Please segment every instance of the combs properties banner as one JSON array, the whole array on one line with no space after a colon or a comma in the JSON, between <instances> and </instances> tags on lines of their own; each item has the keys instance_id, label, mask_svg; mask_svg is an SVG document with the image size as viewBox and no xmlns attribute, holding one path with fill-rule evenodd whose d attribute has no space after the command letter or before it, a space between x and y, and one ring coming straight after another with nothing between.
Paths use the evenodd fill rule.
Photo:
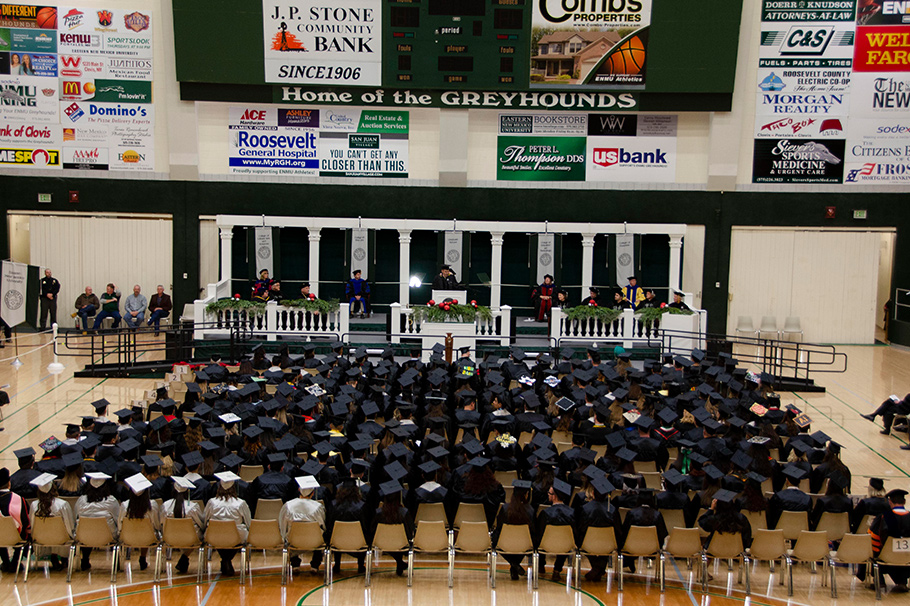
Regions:
<instances>
[{"instance_id":1,"label":"combs properties banner","mask_svg":"<svg viewBox=\"0 0 910 606\"><path fill-rule=\"evenodd\" d=\"M578 2L569 3L561 0L538 0L533 3L531 49L531 86L551 84L565 85L574 84L588 87L611 86L627 86L644 89L649 25L651 16L651 0L614 0L590 3Z\"/></svg>"}]
</instances>

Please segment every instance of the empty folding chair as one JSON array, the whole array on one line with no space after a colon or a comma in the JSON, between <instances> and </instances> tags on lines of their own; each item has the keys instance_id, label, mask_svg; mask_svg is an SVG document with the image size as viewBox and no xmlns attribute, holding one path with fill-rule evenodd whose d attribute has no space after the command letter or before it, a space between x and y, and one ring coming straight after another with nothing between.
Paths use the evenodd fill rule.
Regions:
<instances>
[{"instance_id":1,"label":"empty folding chair","mask_svg":"<svg viewBox=\"0 0 910 606\"><path fill-rule=\"evenodd\" d=\"M444 521L434 521L422 520L417 523L415 535L413 540L412 549L413 553L436 553L445 552L450 560L454 555L452 551L452 535L446 528ZM413 569L413 560L412 558L408 581L409 587L412 583ZM448 579L449 587L453 586L453 579L450 573ZM452 571L451 566L448 571Z\"/></svg>"},{"instance_id":2,"label":"empty folding chair","mask_svg":"<svg viewBox=\"0 0 910 606\"><path fill-rule=\"evenodd\" d=\"M212 549L221 550L239 550L241 556L240 581L241 585L245 583L247 551L246 544L240 535L236 522L229 520L212 520L208 522L204 538L207 546Z\"/></svg>"},{"instance_id":3,"label":"empty folding chair","mask_svg":"<svg viewBox=\"0 0 910 606\"><path fill-rule=\"evenodd\" d=\"M662 592L664 591L664 569L663 562L660 558L660 545L658 539L657 528L653 526L638 526L632 525L622 548L619 552L618 562L619 574L619 590L623 591L624 557L645 557L649 558L654 557L658 558L659 563L658 570L660 587Z\"/></svg>"},{"instance_id":4,"label":"empty folding chair","mask_svg":"<svg viewBox=\"0 0 910 606\"><path fill-rule=\"evenodd\" d=\"M69 565L71 569L75 558L76 548L112 549L111 570L111 582L115 584L118 567L119 546L111 531L107 517L91 517L83 516L77 521L75 541L70 548Z\"/></svg>"},{"instance_id":5,"label":"empty folding chair","mask_svg":"<svg viewBox=\"0 0 910 606\"><path fill-rule=\"evenodd\" d=\"M259 550L268 551L273 550L281 552L282 563L281 568L281 585L287 584L288 561L288 550L284 540L281 535L278 519L252 519L247 539L247 546L250 551L250 555L247 559L247 564L250 568L249 572L252 578L252 550Z\"/></svg>"},{"instance_id":6,"label":"empty folding chair","mask_svg":"<svg viewBox=\"0 0 910 606\"><path fill-rule=\"evenodd\" d=\"M487 556L489 565L488 572L488 579L495 588L495 569L492 565L492 550L490 533L487 524L483 522L463 522L455 537L452 556L449 561L449 578L452 579L456 553L475 554L483 554Z\"/></svg>"},{"instance_id":7,"label":"empty folding chair","mask_svg":"<svg viewBox=\"0 0 910 606\"><path fill-rule=\"evenodd\" d=\"M497 544L493 549L491 559L492 577L492 586L495 587L495 577L497 558L498 553L510 555L532 555L532 587L537 590L538 584L538 555L533 545L529 527L523 524L502 524Z\"/></svg>"},{"instance_id":8,"label":"empty folding chair","mask_svg":"<svg viewBox=\"0 0 910 606\"><path fill-rule=\"evenodd\" d=\"M737 334L742 333L752 336L756 336L757 332L754 327L752 317L750 316L738 316L737 323L735 331Z\"/></svg>"},{"instance_id":9,"label":"empty folding chair","mask_svg":"<svg viewBox=\"0 0 910 606\"><path fill-rule=\"evenodd\" d=\"M670 531L663 551L665 555L674 558L685 558L687 562L687 569L691 570L692 566L692 559L700 556L703 548L700 532L697 528L688 528L684 526L673 526Z\"/></svg>"},{"instance_id":10,"label":"empty folding chair","mask_svg":"<svg viewBox=\"0 0 910 606\"><path fill-rule=\"evenodd\" d=\"M772 316L763 316L758 331L757 330L759 338L763 338L763 335L768 334L773 335L773 338L779 338L780 333L777 324L776 318Z\"/></svg>"},{"instance_id":11,"label":"empty folding chair","mask_svg":"<svg viewBox=\"0 0 910 606\"><path fill-rule=\"evenodd\" d=\"M162 541L164 546L173 550L184 550L197 549L197 583L201 583L204 565L203 561L204 551L202 542L197 533L194 521L189 518L165 518L162 533Z\"/></svg>"},{"instance_id":12,"label":"empty folding chair","mask_svg":"<svg viewBox=\"0 0 910 606\"><path fill-rule=\"evenodd\" d=\"M753 561L770 561L770 571L773 575L775 561L780 559L782 563L782 567L790 565L790 559L787 550L786 539L785 541L783 529L770 530L766 529L753 529L753 540L749 550L749 555ZM785 574L786 570L781 570L780 585L784 585Z\"/></svg>"},{"instance_id":13,"label":"empty folding chair","mask_svg":"<svg viewBox=\"0 0 910 606\"><path fill-rule=\"evenodd\" d=\"M278 520L278 515L283 505L283 501L280 499L258 499L257 501L254 519L261 520Z\"/></svg>"},{"instance_id":14,"label":"empty folding chair","mask_svg":"<svg viewBox=\"0 0 910 606\"><path fill-rule=\"evenodd\" d=\"M369 587L372 563L372 551L366 541L359 521L337 521L334 525L326 557L326 567L330 568L330 561L333 550L347 553L365 553L365 585Z\"/></svg>"},{"instance_id":15,"label":"empty folding chair","mask_svg":"<svg viewBox=\"0 0 910 606\"><path fill-rule=\"evenodd\" d=\"M844 535L836 553L830 556L830 568L831 598L837 598L836 573L836 564L849 565L868 564L872 559L873 554L872 545L872 537L868 534L848 534Z\"/></svg>"},{"instance_id":16,"label":"empty folding chair","mask_svg":"<svg viewBox=\"0 0 910 606\"><path fill-rule=\"evenodd\" d=\"M818 561L822 561L825 569L822 578L822 585L824 586L826 582L827 567L829 563L829 554L827 533L823 531L802 531L799 536L795 545L790 554L791 563L789 567L788 584L788 595L793 596L793 563L806 562L813 564L813 568Z\"/></svg>"},{"instance_id":17,"label":"empty folding chair","mask_svg":"<svg viewBox=\"0 0 910 606\"><path fill-rule=\"evenodd\" d=\"M799 317L791 317L793 316L785 318L784 326L781 332L782 336L788 340L789 340L793 337L798 335L801 342L803 335L803 331L801 328L801 322Z\"/></svg>"},{"instance_id":18,"label":"empty folding chair","mask_svg":"<svg viewBox=\"0 0 910 606\"><path fill-rule=\"evenodd\" d=\"M150 519L146 518L137 519L123 518L120 534L120 548L135 549L149 549L154 551L155 561L153 576L155 582L159 582L160 566L160 541ZM126 562L129 563L129 555Z\"/></svg>"}]
</instances>

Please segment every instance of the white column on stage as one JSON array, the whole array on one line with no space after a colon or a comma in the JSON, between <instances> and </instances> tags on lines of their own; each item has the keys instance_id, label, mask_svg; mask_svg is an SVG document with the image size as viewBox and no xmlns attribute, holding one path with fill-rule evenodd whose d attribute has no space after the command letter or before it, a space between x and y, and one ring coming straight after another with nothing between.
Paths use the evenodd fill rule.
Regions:
<instances>
[{"instance_id":1,"label":"white column on stage","mask_svg":"<svg viewBox=\"0 0 910 606\"><path fill-rule=\"evenodd\" d=\"M309 250L309 263L308 280L311 284L312 290L318 296L320 291L319 287L320 249L319 245L321 237L321 228L308 228Z\"/></svg>"},{"instance_id":2,"label":"white column on stage","mask_svg":"<svg viewBox=\"0 0 910 606\"><path fill-rule=\"evenodd\" d=\"M231 265L232 253L232 249L231 245L233 236L232 227L220 227L220 251L221 267L220 276L221 280L230 280L232 277Z\"/></svg>"},{"instance_id":3,"label":"white column on stage","mask_svg":"<svg viewBox=\"0 0 910 606\"><path fill-rule=\"evenodd\" d=\"M582 234L582 287L581 298L586 297L589 289L593 286L593 254L595 234Z\"/></svg>"},{"instance_id":4,"label":"white column on stage","mask_svg":"<svg viewBox=\"0 0 910 606\"><path fill-rule=\"evenodd\" d=\"M682 241L682 236L675 235L671 235L669 245L670 256L669 279L669 285L670 289L681 290L681 263Z\"/></svg>"},{"instance_id":5,"label":"white column on stage","mask_svg":"<svg viewBox=\"0 0 910 606\"><path fill-rule=\"evenodd\" d=\"M399 229L399 244L400 248L399 255L400 266L399 273L399 303L403 306L409 305L410 271L410 257L411 229Z\"/></svg>"},{"instance_id":6,"label":"white column on stage","mask_svg":"<svg viewBox=\"0 0 910 606\"><path fill-rule=\"evenodd\" d=\"M491 232L491 243L492 247L491 264L491 308L496 309L500 308L501 304L502 264L502 249L504 232Z\"/></svg>"}]
</instances>

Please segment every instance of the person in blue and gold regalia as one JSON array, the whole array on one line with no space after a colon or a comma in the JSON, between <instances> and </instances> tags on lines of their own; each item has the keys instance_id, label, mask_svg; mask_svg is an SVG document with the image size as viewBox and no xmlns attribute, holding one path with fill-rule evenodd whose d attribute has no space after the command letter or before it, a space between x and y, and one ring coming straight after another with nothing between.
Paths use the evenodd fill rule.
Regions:
<instances>
[{"instance_id":1,"label":"person in blue and gold regalia","mask_svg":"<svg viewBox=\"0 0 910 606\"><path fill-rule=\"evenodd\" d=\"M531 297L535 309L537 321L548 321L556 294L557 289L552 275L546 274L542 283L533 290Z\"/></svg>"},{"instance_id":2,"label":"person in blue and gold regalia","mask_svg":"<svg viewBox=\"0 0 910 606\"><path fill-rule=\"evenodd\" d=\"M266 302L270 300L272 284L276 281L269 279L269 271L266 269L262 269L259 273L259 280L254 282L252 290L251 300L261 302Z\"/></svg>"},{"instance_id":3,"label":"person in blue and gold regalia","mask_svg":"<svg viewBox=\"0 0 910 606\"><path fill-rule=\"evenodd\" d=\"M637 278L633 276L628 277L629 284L622 289L622 295L624 299L630 302L632 307L637 309L639 305L645 298L645 290L637 285Z\"/></svg>"},{"instance_id":4,"label":"person in blue and gold regalia","mask_svg":"<svg viewBox=\"0 0 910 606\"><path fill-rule=\"evenodd\" d=\"M367 280L361 277L362 271L358 269L352 272L352 279L346 283L345 296L350 305L350 311L351 315L358 314L362 317L371 315L370 296L370 286Z\"/></svg>"}]
</instances>

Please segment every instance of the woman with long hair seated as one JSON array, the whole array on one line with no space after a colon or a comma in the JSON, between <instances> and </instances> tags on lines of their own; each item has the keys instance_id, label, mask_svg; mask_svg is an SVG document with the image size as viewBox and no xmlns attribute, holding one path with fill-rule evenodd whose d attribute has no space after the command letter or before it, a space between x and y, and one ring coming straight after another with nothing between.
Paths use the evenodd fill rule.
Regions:
<instances>
[{"instance_id":1,"label":"woman with long hair seated","mask_svg":"<svg viewBox=\"0 0 910 606\"><path fill-rule=\"evenodd\" d=\"M496 545L504 524L521 525L527 525L531 536L536 537L534 510L530 503L531 481L515 479L512 484L513 488L511 500L502 506L498 514L491 542ZM510 575L512 580L517 580L527 573L521 564L524 556L517 554L503 554L503 557L510 563Z\"/></svg>"},{"instance_id":2,"label":"woman with long hair seated","mask_svg":"<svg viewBox=\"0 0 910 606\"><path fill-rule=\"evenodd\" d=\"M404 524L405 532L409 540L413 538L415 530L414 522L412 516L402 504L401 494L403 490L398 480L391 480L380 485L381 503L379 508L375 511L371 536L375 535L378 524ZM407 566L405 558L406 552L386 552L396 561L396 576L402 576Z\"/></svg>"},{"instance_id":3,"label":"woman with long hair seated","mask_svg":"<svg viewBox=\"0 0 910 606\"><path fill-rule=\"evenodd\" d=\"M188 499L191 490L195 489L195 484L190 480L182 476L171 476L174 486L174 497L162 503L160 510L160 517L163 525L168 518L177 519L192 519L197 536L201 541L203 537L204 525L203 513L198 503ZM175 570L182 574L187 573L189 566L189 550L184 550L175 566Z\"/></svg>"},{"instance_id":4,"label":"woman with long hair seated","mask_svg":"<svg viewBox=\"0 0 910 606\"><path fill-rule=\"evenodd\" d=\"M150 498L150 489L154 484L144 475L140 473L129 477L124 480L132 493L129 499L123 502L120 509L119 523L122 528L125 519L136 520L148 519L151 523L156 535L160 535L160 518L157 503ZM141 548L139 562L140 570L144 571L147 567L147 548Z\"/></svg>"},{"instance_id":5,"label":"woman with long hair seated","mask_svg":"<svg viewBox=\"0 0 910 606\"><path fill-rule=\"evenodd\" d=\"M83 517L104 517L114 539L118 539L119 533L120 502L112 495L111 476L101 472L92 472L85 475L90 480L84 487L84 495L77 500L74 511L76 522ZM86 571L91 570L90 557L92 548L82 547L82 553L81 570Z\"/></svg>"},{"instance_id":6,"label":"woman with long hair seated","mask_svg":"<svg viewBox=\"0 0 910 606\"><path fill-rule=\"evenodd\" d=\"M219 481L216 496L209 500L205 507L204 518L206 526L212 521L235 521L241 541L245 541L248 535L248 530L251 523L251 514L248 504L237 496L237 483L241 478L232 472L221 472L214 474ZM235 572L232 564L232 560L237 550L233 549L218 549L221 560L221 573L225 576L233 576Z\"/></svg>"},{"instance_id":7,"label":"woman with long hair seated","mask_svg":"<svg viewBox=\"0 0 910 606\"><path fill-rule=\"evenodd\" d=\"M37 498L31 504L29 514L32 520L43 518L61 517L68 533L72 539L75 535L75 521L72 509L69 504L58 496L54 475L49 473L42 473L29 483L37 487ZM67 557L58 553L51 553L50 558L53 570L60 571L66 567Z\"/></svg>"}]
</instances>

